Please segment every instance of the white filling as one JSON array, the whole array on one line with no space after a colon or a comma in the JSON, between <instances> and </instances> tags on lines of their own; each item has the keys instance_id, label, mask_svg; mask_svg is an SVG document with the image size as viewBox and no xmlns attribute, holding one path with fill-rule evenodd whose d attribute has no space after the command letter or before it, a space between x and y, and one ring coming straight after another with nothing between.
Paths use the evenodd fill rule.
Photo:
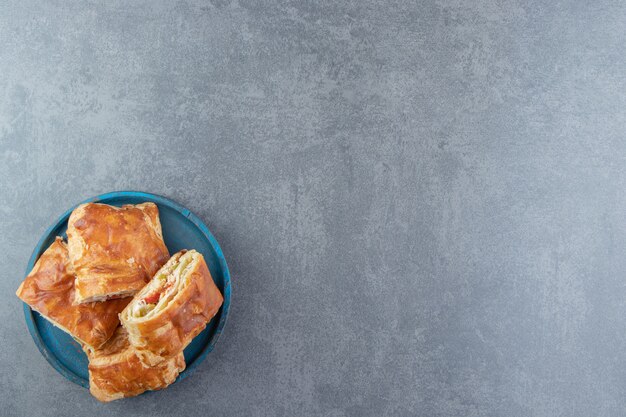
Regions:
<instances>
[{"instance_id":1,"label":"white filling","mask_svg":"<svg viewBox=\"0 0 626 417\"><path fill-rule=\"evenodd\" d=\"M188 281L188 273L193 265L196 251L190 251L179 257L178 262L159 272L157 276L152 280L145 292L148 297L157 290L169 284L168 288L160 296L159 300L155 303L145 303L145 296L133 303L130 313L132 317L139 318L147 318L164 309Z\"/></svg>"}]
</instances>

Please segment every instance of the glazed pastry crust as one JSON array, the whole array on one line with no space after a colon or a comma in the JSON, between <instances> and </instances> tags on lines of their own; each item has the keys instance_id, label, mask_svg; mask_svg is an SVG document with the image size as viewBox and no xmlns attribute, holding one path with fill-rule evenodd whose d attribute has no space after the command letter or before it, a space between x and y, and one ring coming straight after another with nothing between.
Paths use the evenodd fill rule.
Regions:
<instances>
[{"instance_id":1,"label":"glazed pastry crust","mask_svg":"<svg viewBox=\"0 0 626 417\"><path fill-rule=\"evenodd\" d=\"M154 286L152 282L142 289L120 315L120 320L129 333L129 341L140 353L145 363L154 364L179 353L205 328L207 323L215 316L223 302L223 297L213 280L203 256L195 251L190 251L189 255L192 259L185 271L180 287L174 288L172 298L163 306L157 305L159 309L144 317L138 317L136 313L138 303L152 291ZM188 251L181 251L174 255L154 277L153 282L161 275L169 275L173 265L179 264L181 257Z\"/></svg>"},{"instance_id":2,"label":"glazed pastry crust","mask_svg":"<svg viewBox=\"0 0 626 417\"><path fill-rule=\"evenodd\" d=\"M177 377L186 367L182 352L168 359L163 360L156 366L147 366L140 359L135 350L129 343L126 330L119 326L114 335L102 348L96 350L84 349L89 359L89 382L91 394L100 401L107 402L126 397L136 396L148 390L157 390L162 389L174 382Z\"/></svg>"},{"instance_id":3,"label":"glazed pastry crust","mask_svg":"<svg viewBox=\"0 0 626 417\"><path fill-rule=\"evenodd\" d=\"M131 298L112 300L100 303L89 303L78 305L72 305L75 297L74 280L74 275L70 273L68 251L66 243L58 236L48 249L40 256L33 269L19 287L16 293L18 297L56 326L60 328L71 335L81 343L92 348L100 346L110 338L119 324L118 314L130 302Z\"/></svg>"},{"instance_id":4,"label":"glazed pastry crust","mask_svg":"<svg viewBox=\"0 0 626 417\"><path fill-rule=\"evenodd\" d=\"M76 304L134 295L170 257L163 240L157 205L153 203L146 203L116 207L104 204L88 203L79 206L72 213L69 219L67 232L70 261L76 276Z\"/></svg>"}]
</instances>

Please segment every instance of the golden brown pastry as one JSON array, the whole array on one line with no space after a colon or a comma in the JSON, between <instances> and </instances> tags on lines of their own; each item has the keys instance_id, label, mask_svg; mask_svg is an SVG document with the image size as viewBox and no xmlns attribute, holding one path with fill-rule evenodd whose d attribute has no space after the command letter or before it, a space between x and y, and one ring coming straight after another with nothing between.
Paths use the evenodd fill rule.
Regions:
<instances>
[{"instance_id":1,"label":"golden brown pastry","mask_svg":"<svg viewBox=\"0 0 626 417\"><path fill-rule=\"evenodd\" d=\"M182 351L169 359L163 360L157 365L152 367L144 364L137 355L134 348L129 344L126 330L119 326L114 335L102 348L96 350L84 349L89 359L89 382L91 394L100 401L107 402L126 397L136 396L148 390L158 390L169 386L186 367Z\"/></svg>"},{"instance_id":2,"label":"golden brown pastry","mask_svg":"<svg viewBox=\"0 0 626 417\"><path fill-rule=\"evenodd\" d=\"M145 203L137 205L126 205L120 208L98 203L82 204L74 210L69 218L67 234L70 260L76 276L76 303L83 303L133 295L143 287L160 267L168 260L169 254L163 240L157 205L153 203Z\"/></svg>"},{"instance_id":3,"label":"golden brown pastry","mask_svg":"<svg viewBox=\"0 0 626 417\"><path fill-rule=\"evenodd\" d=\"M155 275L148 285L143 288L120 314L122 325L128 330L130 343L139 350L145 363L153 364L177 354L185 348L206 326L222 305L223 297L213 280L203 256L195 250L183 251L175 254Z\"/></svg>"},{"instance_id":4,"label":"golden brown pastry","mask_svg":"<svg viewBox=\"0 0 626 417\"><path fill-rule=\"evenodd\" d=\"M68 270L69 265L68 248L61 238L57 237L51 245L40 257L32 270L19 287L16 293L18 297L56 326L68 333L83 344L92 347L98 347L109 339L119 324L118 314L130 302L130 298L113 300L100 303L90 303L78 305L73 305L74 297L74 286L75 278Z\"/></svg>"}]
</instances>

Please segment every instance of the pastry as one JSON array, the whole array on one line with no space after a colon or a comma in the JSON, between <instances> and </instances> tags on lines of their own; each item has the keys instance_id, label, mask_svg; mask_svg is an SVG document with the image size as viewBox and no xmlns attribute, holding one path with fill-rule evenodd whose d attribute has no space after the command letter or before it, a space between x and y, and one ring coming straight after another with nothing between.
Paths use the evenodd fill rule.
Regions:
<instances>
[{"instance_id":1,"label":"pastry","mask_svg":"<svg viewBox=\"0 0 626 417\"><path fill-rule=\"evenodd\" d=\"M174 382L177 377L185 368L185 360L182 352L160 362L155 366L148 366L143 363L133 347L129 344L126 330L119 326L113 337L103 346L99 349L85 349L89 362L89 384L91 394L100 401L107 402L126 397L136 396L148 390L157 390L162 389Z\"/></svg>"},{"instance_id":2,"label":"pastry","mask_svg":"<svg viewBox=\"0 0 626 417\"><path fill-rule=\"evenodd\" d=\"M126 305L130 302L130 298L112 300L100 303L90 303L74 305L75 291L74 286L75 278L70 269L67 245L58 237L40 257L32 270L19 287L16 293L18 297L56 326L68 333L81 343L93 348L98 347L109 339L119 324L118 315Z\"/></svg>"},{"instance_id":3,"label":"pastry","mask_svg":"<svg viewBox=\"0 0 626 417\"><path fill-rule=\"evenodd\" d=\"M222 305L223 297L213 280L203 256L195 250L183 251L177 253L157 272L153 278L133 299L120 314L120 320L129 333L129 341L140 353L145 362L153 365L182 351L206 326Z\"/></svg>"},{"instance_id":4,"label":"pastry","mask_svg":"<svg viewBox=\"0 0 626 417\"><path fill-rule=\"evenodd\" d=\"M168 260L169 254L163 240L157 205L148 203L118 207L95 203L88 203L79 206L73 211L69 219L67 232L70 261L76 276L76 303L82 303L131 296L141 289L161 266Z\"/></svg>"}]
</instances>

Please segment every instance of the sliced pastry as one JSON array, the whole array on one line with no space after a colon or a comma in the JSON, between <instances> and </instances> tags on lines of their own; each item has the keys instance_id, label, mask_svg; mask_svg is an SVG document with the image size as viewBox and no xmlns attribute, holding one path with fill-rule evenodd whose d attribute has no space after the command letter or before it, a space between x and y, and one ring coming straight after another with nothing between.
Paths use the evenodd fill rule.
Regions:
<instances>
[{"instance_id":1,"label":"sliced pastry","mask_svg":"<svg viewBox=\"0 0 626 417\"><path fill-rule=\"evenodd\" d=\"M120 314L122 325L128 330L130 343L138 349L146 363L153 364L179 353L203 330L222 305L223 297L213 280L203 256L195 250L183 251L177 253L158 271L150 282L140 291Z\"/></svg>"},{"instance_id":2,"label":"sliced pastry","mask_svg":"<svg viewBox=\"0 0 626 417\"><path fill-rule=\"evenodd\" d=\"M40 257L32 270L21 284L16 293L18 297L56 326L68 333L81 343L92 348L99 347L109 339L119 324L118 315L129 302L130 298L112 300L100 303L89 303L77 305L73 305L75 294L75 278L70 269L67 245L58 237Z\"/></svg>"},{"instance_id":3,"label":"sliced pastry","mask_svg":"<svg viewBox=\"0 0 626 417\"><path fill-rule=\"evenodd\" d=\"M70 215L67 232L70 261L76 276L76 303L82 303L131 296L140 290L169 258L168 248L164 244L157 206L153 203L147 203L117 207L104 204L89 203L78 206Z\"/></svg>"}]
</instances>

